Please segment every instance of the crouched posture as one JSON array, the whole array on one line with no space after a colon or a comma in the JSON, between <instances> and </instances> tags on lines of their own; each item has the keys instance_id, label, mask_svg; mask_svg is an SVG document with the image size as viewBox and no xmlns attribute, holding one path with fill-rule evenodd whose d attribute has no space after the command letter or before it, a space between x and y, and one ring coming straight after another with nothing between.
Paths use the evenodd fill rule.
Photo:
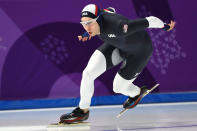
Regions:
<instances>
[{"instance_id":1,"label":"crouched posture","mask_svg":"<svg viewBox=\"0 0 197 131\"><path fill-rule=\"evenodd\" d=\"M132 105L137 105L140 100L141 96L147 91L147 87L139 87L133 84L133 82L142 71L146 65L152 53L152 43L150 38L148 34L144 29L149 28L161 28L167 31L172 30L175 24L172 20L168 25L163 23L159 18L152 16L135 20L130 20L116 13L114 8L110 8L102 10L97 5L91 4L84 7L81 14L81 23L86 31L82 36L78 36L79 40L86 41L97 35L104 43L93 53L86 67L83 72L82 77L80 91L80 101L79 106L70 113L62 115L60 119L60 122L70 123L83 121L89 118L89 109L94 90L94 80L103 73L107 70L117 65L122 62L122 66L115 76L113 83L113 91L116 93L120 93L129 97L123 105L124 108L128 108Z\"/></svg>"}]
</instances>

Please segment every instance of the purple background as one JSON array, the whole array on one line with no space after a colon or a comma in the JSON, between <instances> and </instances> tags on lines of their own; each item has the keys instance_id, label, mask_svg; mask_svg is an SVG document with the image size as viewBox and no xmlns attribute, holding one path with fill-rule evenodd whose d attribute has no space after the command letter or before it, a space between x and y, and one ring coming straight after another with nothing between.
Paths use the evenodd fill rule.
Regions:
<instances>
[{"instance_id":1,"label":"purple background","mask_svg":"<svg viewBox=\"0 0 197 131\"><path fill-rule=\"evenodd\" d=\"M72 98L79 97L81 74L87 63L91 55L94 51L102 42L96 37L86 43L82 43L77 40L77 35L81 34L84 30L79 23L80 19L80 13L85 4L94 3L100 6L101 8L114 7L118 13L123 15L131 19L153 15L158 17L166 22L173 20L177 22L176 27L173 31L167 32L157 29L147 29L153 41L154 52L147 66L135 82L138 86L145 85L151 86L157 83L161 83L160 87L154 91L158 93L173 92L186 92L197 91L196 84L197 73L196 66L197 66L196 55L197 40L195 37L197 18L195 14L197 10L195 6L196 2L195 0L186 1L186 0L173 1L161 0L109 0L105 1L91 0L74 0L70 1L62 0L55 1L41 0L24 0L6 1L0 1L0 100L7 100L35 99L46 98ZM100 96L113 95L112 86L113 79L119 67L116 67L100 76L95 82L95 95Z\"/></svg>"}]
</instances>

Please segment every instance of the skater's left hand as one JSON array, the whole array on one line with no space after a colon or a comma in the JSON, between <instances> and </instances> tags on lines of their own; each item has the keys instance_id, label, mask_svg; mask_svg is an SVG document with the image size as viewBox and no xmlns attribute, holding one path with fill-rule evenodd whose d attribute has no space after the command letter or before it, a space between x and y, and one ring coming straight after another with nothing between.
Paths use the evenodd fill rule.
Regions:
<instances>
[{"instance_id":1,"label":"skater's left hand","mask_svg":"<svg viewBox=\"0 0 197 131\"><path fill-rule=\"evenodd\" d=\"M166 30L168 31L172 30L174 27L176 23L176 22L171 20L171 23L167 24L170 26L170 29Z\"/></svg>"}]
</instances>

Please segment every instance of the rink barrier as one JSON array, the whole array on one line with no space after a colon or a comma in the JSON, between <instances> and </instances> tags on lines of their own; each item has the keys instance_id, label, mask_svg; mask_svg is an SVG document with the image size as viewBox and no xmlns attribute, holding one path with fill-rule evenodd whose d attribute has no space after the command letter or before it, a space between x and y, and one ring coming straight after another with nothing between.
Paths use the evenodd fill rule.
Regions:
<instances>
[{"instance_id":1,"label":"rink barrier","mask_svg":"<svg viewBox=\"0 0 197 131\"><path fill-rule=\"evenodd\" d=\"M23 109L27 109L46 108L65 107L70 107L77 106L79 102L80 99L78 98L64 98L60 99L44 99L24 100L1 100L0 103L0 110L4 110ZM197 92L190 92L186 93L153 93L148 95L140 102L141 104L156 103L161 103L180 102L197 102ZM126 96L120 95L116 95L112 96L94 96L92 99L92 106L101 105L119 105L123 103L127 98Z\"/></svg>"}]
</instances>

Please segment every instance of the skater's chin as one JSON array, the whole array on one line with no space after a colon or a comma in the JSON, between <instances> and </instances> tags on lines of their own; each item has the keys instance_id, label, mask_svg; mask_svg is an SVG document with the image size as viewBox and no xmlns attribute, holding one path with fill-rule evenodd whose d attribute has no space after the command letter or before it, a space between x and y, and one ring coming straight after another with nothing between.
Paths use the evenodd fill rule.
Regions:
<instances>
[{"instance_id":1,"label":"skater's chin","mask_svg":"<svg viewBox=\"0 0 197 131\"><path fill-rule=\"evenodd\" d=\"M95 36L96 34L93 32L88 32L91 37Z\"/></svg>"}]
</instances>

